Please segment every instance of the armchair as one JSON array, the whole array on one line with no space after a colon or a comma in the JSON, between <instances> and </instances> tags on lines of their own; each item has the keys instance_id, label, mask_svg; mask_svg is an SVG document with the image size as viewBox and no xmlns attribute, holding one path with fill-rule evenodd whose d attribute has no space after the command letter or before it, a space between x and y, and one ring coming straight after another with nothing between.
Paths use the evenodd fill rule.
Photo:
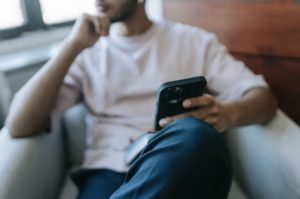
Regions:
<instances>
[{"instance_id":1,"label":"armchair","mask_svg":"<svg viewBox=\"0 0 300 199\"><path fill-rule=\"evenodd\" d=\"M85 129L83 121L85 110L84 105L79 105L67 111L61 126L50 133L28 138L18 139L11 138L6 128L2 129L0 133L0 149L3 153L0 157L0 199L65 199L75 198L76 193L76 189L69 179L68 174L71 169L80 165L83 156ZM300 198L300 130L298 126L288 118L285 114L278 110L276 115L270 122L260 125L253 125L245 127L232 129L227 134L227 138L232 156L234 167L235 179L230 194L229 199L253 198L258 199L280 199L285 198L289 199Z\"/></svg>"},{"instance_id":2,"label":"armchair","mask_svg":"<svg viewBox=\"0 0 300 199\"><path fill-rule=\"evenodd\" d=\"M3 125L4 121L4 119L8 110L9 105L11 97L11 94L9 89L4 75L0 72L0 129Z\"/></svg>"}]
</instances>

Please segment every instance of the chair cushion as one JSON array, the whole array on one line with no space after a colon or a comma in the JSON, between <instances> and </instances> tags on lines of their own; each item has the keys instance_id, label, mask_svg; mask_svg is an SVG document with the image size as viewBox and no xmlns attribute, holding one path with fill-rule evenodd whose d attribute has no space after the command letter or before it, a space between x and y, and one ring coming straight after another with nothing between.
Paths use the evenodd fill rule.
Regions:
<instances>
[{"instance_id":1,"label":"chair cushion","mask_svg":"<svg viewBox=\"0 0 300 199\"><path fill-rule=\"evenodd\" d=\"M71 165L78 165L82 163L85 146L86 134L86 130L85 119L86 109L84 105L83 104L79 104L67 110L64 116L62 121L63 123L64 140L68 155L67 160Z\"/></svg>"},{"instance_id":2,"label":"chair cushion","mask_svg":"<svg viewBox=\"0 0 300 199\"><path fill-rule=\"evenodd\" d=\"M68 173L65 177L63 185L60 193L58 199L69 199L76 198L76 196L78 192L77 188L73 182L72 181L70 177L69 172Z\"/></svg>"},{"instance_id":3,"label":"chair cushion","mask_svg":"<svg viewBox=\"0 0 300 199\"><path fill-rule=\"evenodd\" d=\"M235 178L234 178L232 182L231 188L229 194L228 199L245 199L247 198L244 192L240 187L238 183Z\"/></svg>"}]
</instances>

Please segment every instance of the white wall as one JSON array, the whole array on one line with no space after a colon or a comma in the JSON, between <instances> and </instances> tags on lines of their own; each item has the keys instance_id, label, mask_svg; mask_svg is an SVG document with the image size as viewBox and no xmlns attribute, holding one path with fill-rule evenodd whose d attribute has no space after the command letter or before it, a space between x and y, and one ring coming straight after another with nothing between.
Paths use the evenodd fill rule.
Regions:
<instances>
[{"instance_id":1,"label":"white wall","mask_svg":"<svg viewBox=\"0 0 300 199\"><path fill-rule=\"evenodd\" d=\"M164 0L148 0L147 3L147 12L150 18L155 19L153 20L158 20L162 18L163 16L162 1Z\"/></svg>"}]
</instances>

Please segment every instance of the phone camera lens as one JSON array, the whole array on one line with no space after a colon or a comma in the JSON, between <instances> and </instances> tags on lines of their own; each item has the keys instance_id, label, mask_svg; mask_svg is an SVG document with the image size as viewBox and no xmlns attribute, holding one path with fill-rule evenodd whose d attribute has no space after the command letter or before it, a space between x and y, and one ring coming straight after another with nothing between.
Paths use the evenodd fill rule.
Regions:
<instances>
[{"instance_id":1,"label":"phone camera lens","mask_svg":"<svg viewBox=\"0 0 300 199\"><path fill-rule=\"evenodd\" d=\"M174 94L180 95L182 92L182 88L180 87L175 87L173 91Z\"/></svg>"}]
</instances>

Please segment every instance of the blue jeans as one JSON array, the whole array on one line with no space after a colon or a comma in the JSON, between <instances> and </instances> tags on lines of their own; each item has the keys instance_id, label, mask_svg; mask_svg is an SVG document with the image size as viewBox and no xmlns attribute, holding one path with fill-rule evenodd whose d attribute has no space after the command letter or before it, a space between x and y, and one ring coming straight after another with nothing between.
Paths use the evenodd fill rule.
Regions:
<instances>
[{"instance_id":1,"label":"blue jeans","mask_svg":"<svg viewBox=\"0 0 300 199\"><path fill-rule=\"evenodd\" d=\"M227 147L223 137L213 127L202 121L194 118L189 117L177 120L170 124L155 135L149 142L136 161L132 163L127 173L118 173L113 171L101 169L97 170L82 170L72 175L73 180L78 187L79 191L78 199L103 199L107 198L114 199L210 199L222 199L227 197L230 187L232 175L231 164Z\"/></svg>"}]
</instances>

